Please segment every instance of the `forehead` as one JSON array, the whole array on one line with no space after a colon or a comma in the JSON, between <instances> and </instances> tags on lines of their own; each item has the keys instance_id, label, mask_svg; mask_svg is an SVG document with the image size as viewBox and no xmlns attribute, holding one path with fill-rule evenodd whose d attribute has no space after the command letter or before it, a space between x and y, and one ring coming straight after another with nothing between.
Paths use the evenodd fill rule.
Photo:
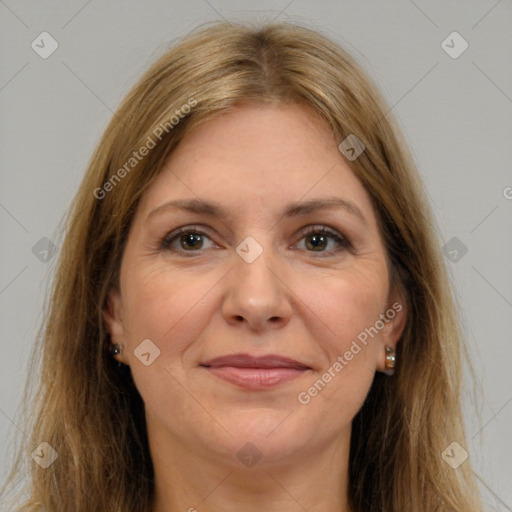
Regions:
<instances>
[{"instance_id":1,"label":"forehead","mask_svg":"<svg viewBox=\"0 0 512 512\"><path fill-rule=\"evenodd\" d=\"M269 211L275 206L312 198L337 196L352 201L370 217L372 213L370 198L337 148L337 142L331 131L307 108L294 104L275 107L243 106L209 120L187 135L168 158L160 174L147 190L142 199L140 209L145 215L156 206L172 199L187 199L194 198L229 205L233 210L250 212L252 208L259 207Z\"/></svg>"}]
</instances>

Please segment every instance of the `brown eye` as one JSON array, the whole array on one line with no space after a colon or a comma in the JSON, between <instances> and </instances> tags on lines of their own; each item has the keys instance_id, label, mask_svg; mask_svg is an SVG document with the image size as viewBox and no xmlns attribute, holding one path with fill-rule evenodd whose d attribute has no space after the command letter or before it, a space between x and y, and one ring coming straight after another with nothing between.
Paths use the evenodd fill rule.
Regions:
<instances>
[{"instance_id":1,"label":"brown eye","mask_svg":"<svg viewBox=\"0 0 512 512\"><path fill-rule=\"evenodd\" d=\"M307 252L315 252L319 253L319 256L328 256L342 249L346 249L351 247L349 240L336 232L324 226L316 227L314 226L307 229L303 232L303 237L300 241L305 240L304 247Z\"/></svg>"},{"instance_id":2,"label":"brown eye","mask_svg":"<svg viewBox=\"0 0 512 512\"><path fill-rule=\"evenodd\" d=\"M191 248L189 249L196 250L202 248L203 244L202 235L197 233L190 233L179 236L180 246L184 249Z\"/></svg>"},{"instance_id":3,"label":"brown eye","mask_svg":"<svg viewBox=\"0 0 512 512\"><path fill-rule=\"evenodd\" d=\"M323 250L327 245L328 241L326 235L315 233L311 235L308 234L305 238L306 238L306 247L311 250L316 251Z\"/></svg>"},{"instance_id":4,"label":"brown eye","mask_svg":"<svg viewBox=\"0 0 512 512\"><path fill-rule=\"evenodd\" d=\"M190 228L181 228L170 233L163 238L160 244L160 249L166 251L188 253L214 247L215 245L205 233L196 229ZM211 246L205 246L209 242Z\"/></svg>"}]
</instances>

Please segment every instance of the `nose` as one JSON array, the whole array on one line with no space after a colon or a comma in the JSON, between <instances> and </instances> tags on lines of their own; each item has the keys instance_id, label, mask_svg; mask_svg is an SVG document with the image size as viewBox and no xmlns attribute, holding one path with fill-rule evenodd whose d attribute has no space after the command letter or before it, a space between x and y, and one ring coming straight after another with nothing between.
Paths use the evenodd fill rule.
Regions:
<instances>
[{"instance_id":1,"label":"nose","mask_svg":"<svg viewBox=\"0 0 512 512\"><path fill-rule=\"evenodd\" d=\"M292 305L290 301L291 293L287 280L278 269L274 261L264 251L255 261L248 263L236 255L235 266L228 274L226 283L227 287L222 307L222 314L225 320L230 324L238 327L243 326L251 330L261 332L270 329L282 328L289 322L292 312Z\"/></svg>"}]
</instances>

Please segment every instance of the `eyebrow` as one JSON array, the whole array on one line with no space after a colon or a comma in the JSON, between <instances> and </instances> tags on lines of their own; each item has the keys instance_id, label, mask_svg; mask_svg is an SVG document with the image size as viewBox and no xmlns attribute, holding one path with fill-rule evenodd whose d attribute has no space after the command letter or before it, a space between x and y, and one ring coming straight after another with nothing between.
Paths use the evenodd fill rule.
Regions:
<instances>
[{"instance_id":1,"label":"eyebrow","mask_svg":"<svg viewBox=\"0 0 512 512\"><path fill-rule=\"evenodd\" d=\"M357 217L366 225L369 225L361 211L356 205L349 201L338 197L328 197L296 202L289 204L285 209L282 218L289 218L312 213L322 210L339 208ZM219 203L209 202L197 198L193 199L182 199L169 201L151 210L146 219L147 222L151 216L170 210L183 210L192 213L201 214L219 218L223 221L229 217L229 212L222 207Z\"/></svg>"}]
</instances>

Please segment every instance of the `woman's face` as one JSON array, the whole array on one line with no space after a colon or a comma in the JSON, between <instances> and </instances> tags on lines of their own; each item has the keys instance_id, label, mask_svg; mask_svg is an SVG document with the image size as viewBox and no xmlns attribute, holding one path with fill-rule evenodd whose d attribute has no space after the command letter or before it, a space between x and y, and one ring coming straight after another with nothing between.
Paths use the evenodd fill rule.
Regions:
<instances>
[{"instance_id":1,"label":"woman's face","mask_svg":"<svg viewBox=\"0 0 512 512\"><path fill-rule=\"evenodd\" d=\"M238 464L261 453L260 465L303 458L348 440L352 420L366 397L376 371L384 370L386 344L394 348L403 328L405 316L400 297L388 296L389 282L385 251L368 194L352 172L331 133L303 107L292 105L276 107L245 106L208 122L189 134L169 157L162 172L145 192L134 218L121 265L120 294L112 292L106 317L113 342L123 345L120 360L130 366L135 383L145 403L149 435L166 439L182 451Z\"/></svg>"}]
</instances>

